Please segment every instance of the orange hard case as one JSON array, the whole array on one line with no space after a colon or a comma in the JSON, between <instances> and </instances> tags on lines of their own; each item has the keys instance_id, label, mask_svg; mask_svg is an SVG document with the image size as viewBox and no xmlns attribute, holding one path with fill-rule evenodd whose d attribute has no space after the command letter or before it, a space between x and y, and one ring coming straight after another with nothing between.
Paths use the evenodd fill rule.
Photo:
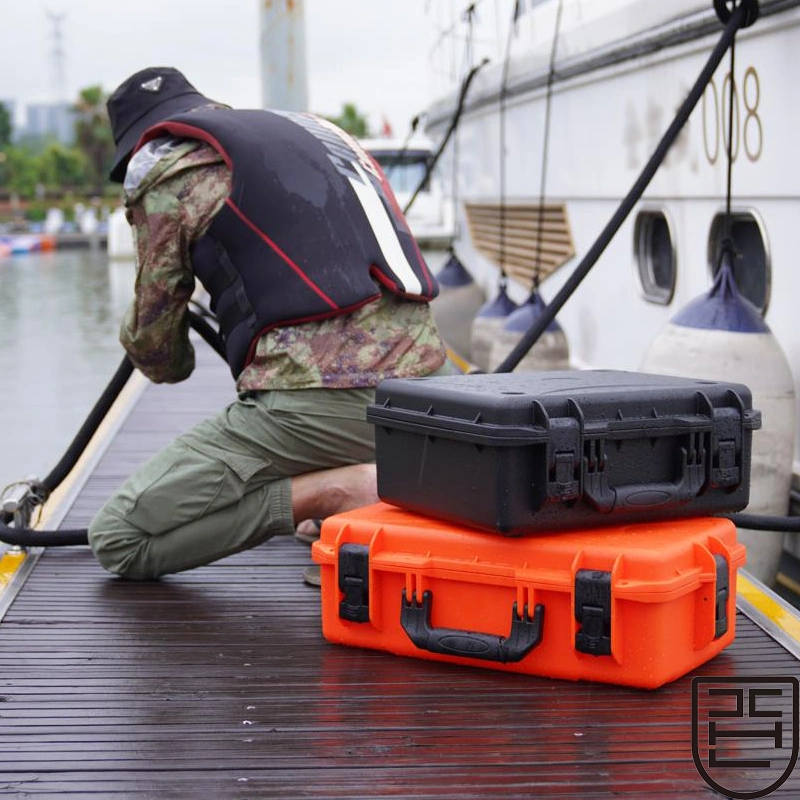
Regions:
<instances>
[{"instance_id":1,"label":"orange hard case","mask_svg":"<svg viewBox=\"0 0 800 800\"><path fill-rule=\"evenodd\" d=\"M745 562L745 548L737 542L735 525L722 518L697 518L634 524L506 539L379 503L327 518L311 554L321 566L322 629L324 637L333 643L384 650L395 654L564 679L596 681L654 689L707 662L735 639L736 573Z\"/></svg>"}]
</instances>

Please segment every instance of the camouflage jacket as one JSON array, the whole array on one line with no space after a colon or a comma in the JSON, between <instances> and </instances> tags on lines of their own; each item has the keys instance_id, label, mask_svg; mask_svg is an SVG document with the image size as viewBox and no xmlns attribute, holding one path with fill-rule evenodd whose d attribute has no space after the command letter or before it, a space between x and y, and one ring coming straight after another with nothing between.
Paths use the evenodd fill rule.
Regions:
<instances>
[{"instance_id":1,"label":"camouflage jacket","mask_svg":"<svg viewBox=\"0 0 800 800\"><path fill-rule=\"evenodd\" d=\"M137 268L134 298L124 318L119 339L134 364L154 382L178 382L188 377L194 368L194 351L189 338L188 303L196 287L189 256L190 244L202 235L231 190L230 171L212 147L196 141L161 140L133 156L125 181L127 217L133 229L136 246ZM237 378L238 391L315 388L352 388L373 386L386 377L414 377L436 371L444 362L446 354L428 304L405 301L385 291L380 299L352 313L320 321L273 329L258 339L253 360Z\"/></svg>"}]
</instances>

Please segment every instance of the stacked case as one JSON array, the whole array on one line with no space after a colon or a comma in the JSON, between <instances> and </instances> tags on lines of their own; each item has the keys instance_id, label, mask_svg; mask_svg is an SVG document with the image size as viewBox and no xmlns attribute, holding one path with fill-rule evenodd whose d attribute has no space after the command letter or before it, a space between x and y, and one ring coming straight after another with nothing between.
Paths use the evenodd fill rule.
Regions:
<instances>
[{"instance_id":1,"label":"stacked case","mask_svg":"<svg viewBox=\"0 0 800 800\"><path fill-rule=\"evenodd\" d=\"M382 382L367 416L375 427L379 504L328 518L312 551L322 573L323 634L332 641L414 656L562 678L595 680L652 688L685 674L723 649L734 638L736 573L746 557L730 521L711 515L744 509L748 501L752 432L761 425L745 385L614 371L569 371L521 374L465 375Z\"/></svg>"}]
</instances>

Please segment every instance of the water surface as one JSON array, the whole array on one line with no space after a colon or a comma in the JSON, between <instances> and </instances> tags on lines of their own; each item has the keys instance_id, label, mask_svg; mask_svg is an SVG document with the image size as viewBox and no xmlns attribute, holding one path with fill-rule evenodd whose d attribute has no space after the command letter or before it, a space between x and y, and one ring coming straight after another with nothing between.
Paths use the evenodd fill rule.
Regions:
<instances>
[{"instance_id":1,"label":"water surface","mask_svg":"<svg viewBox=\"0 0 800 800\"><path fill-rule=\"evenodd\" d=\"M0 487L30 475L44 477L61 457L124 356L118 341L119 323L133 292L134 267L132 261L109 261L105 249L85 249L26 254L0 259Z\"/></svg>"}]
</instances>

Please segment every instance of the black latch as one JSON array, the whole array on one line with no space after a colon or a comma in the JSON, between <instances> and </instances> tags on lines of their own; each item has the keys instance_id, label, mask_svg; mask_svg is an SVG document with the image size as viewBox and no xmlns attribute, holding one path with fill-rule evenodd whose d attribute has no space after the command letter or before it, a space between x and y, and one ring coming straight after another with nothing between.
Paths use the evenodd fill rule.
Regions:
<instances>
[{"instance_id":1,"label":"black latch","mask_svg":"<svg viewBox=\"0 0 800 800\"><path fill-rule=\"evenodd\" d=\"M551 467L548 485L548 499L560 502L578 499L580 495L580 483L576 476L578 464L574 450L555 452L553 463Z\"/></svg>"},{"instance_id":2,"label":"black latch","mask_svg":"<svg viewBox=\"0 0 800 800\"><path fill-rule=\"evenodd\" d=\"M719 487L737 486L741 481L741 472L739 464L740 456L739 448L735 439L720 439L718 443L714 469L712 473L712 482L714 486Z\"/></svg>"},{"instance_id":3,"label":"black latch","mask_svg":"<svg viewBox=\"0 0 800 800\"><path fill-rule=\"evenodd\" d=\"M730 570L728 562L724 556L717 554L714 558L716 565L716 579L715 590L716 594L715 605L715 638L719 638L727 632L728 628L728 617L727 610L730 591Z\"/></svg>"},{"instance_id":4,"label":"black latch","mask_svg":"<svg viewBox=\"0 0 800 800\"><path fill-rule=\"evenodd\" d=\"M582 628L576 633L575 647L577 651L597 656L611 654L611 573L593 570L579 570L576 575L575 594L575 615Z\"/></svg>"},{"instance_id":5,"label":"black latch","mask_svg":"<svg viewBox=\"0 0 800 800\"><path fill-rule=\"evenodd\" d=\"M369 549L367 545L345 544L340 546L338 557L338 584L340 591L345 594L339 605L339 618L354 622L369 622Z\"/></svg>"}]
</instances>

